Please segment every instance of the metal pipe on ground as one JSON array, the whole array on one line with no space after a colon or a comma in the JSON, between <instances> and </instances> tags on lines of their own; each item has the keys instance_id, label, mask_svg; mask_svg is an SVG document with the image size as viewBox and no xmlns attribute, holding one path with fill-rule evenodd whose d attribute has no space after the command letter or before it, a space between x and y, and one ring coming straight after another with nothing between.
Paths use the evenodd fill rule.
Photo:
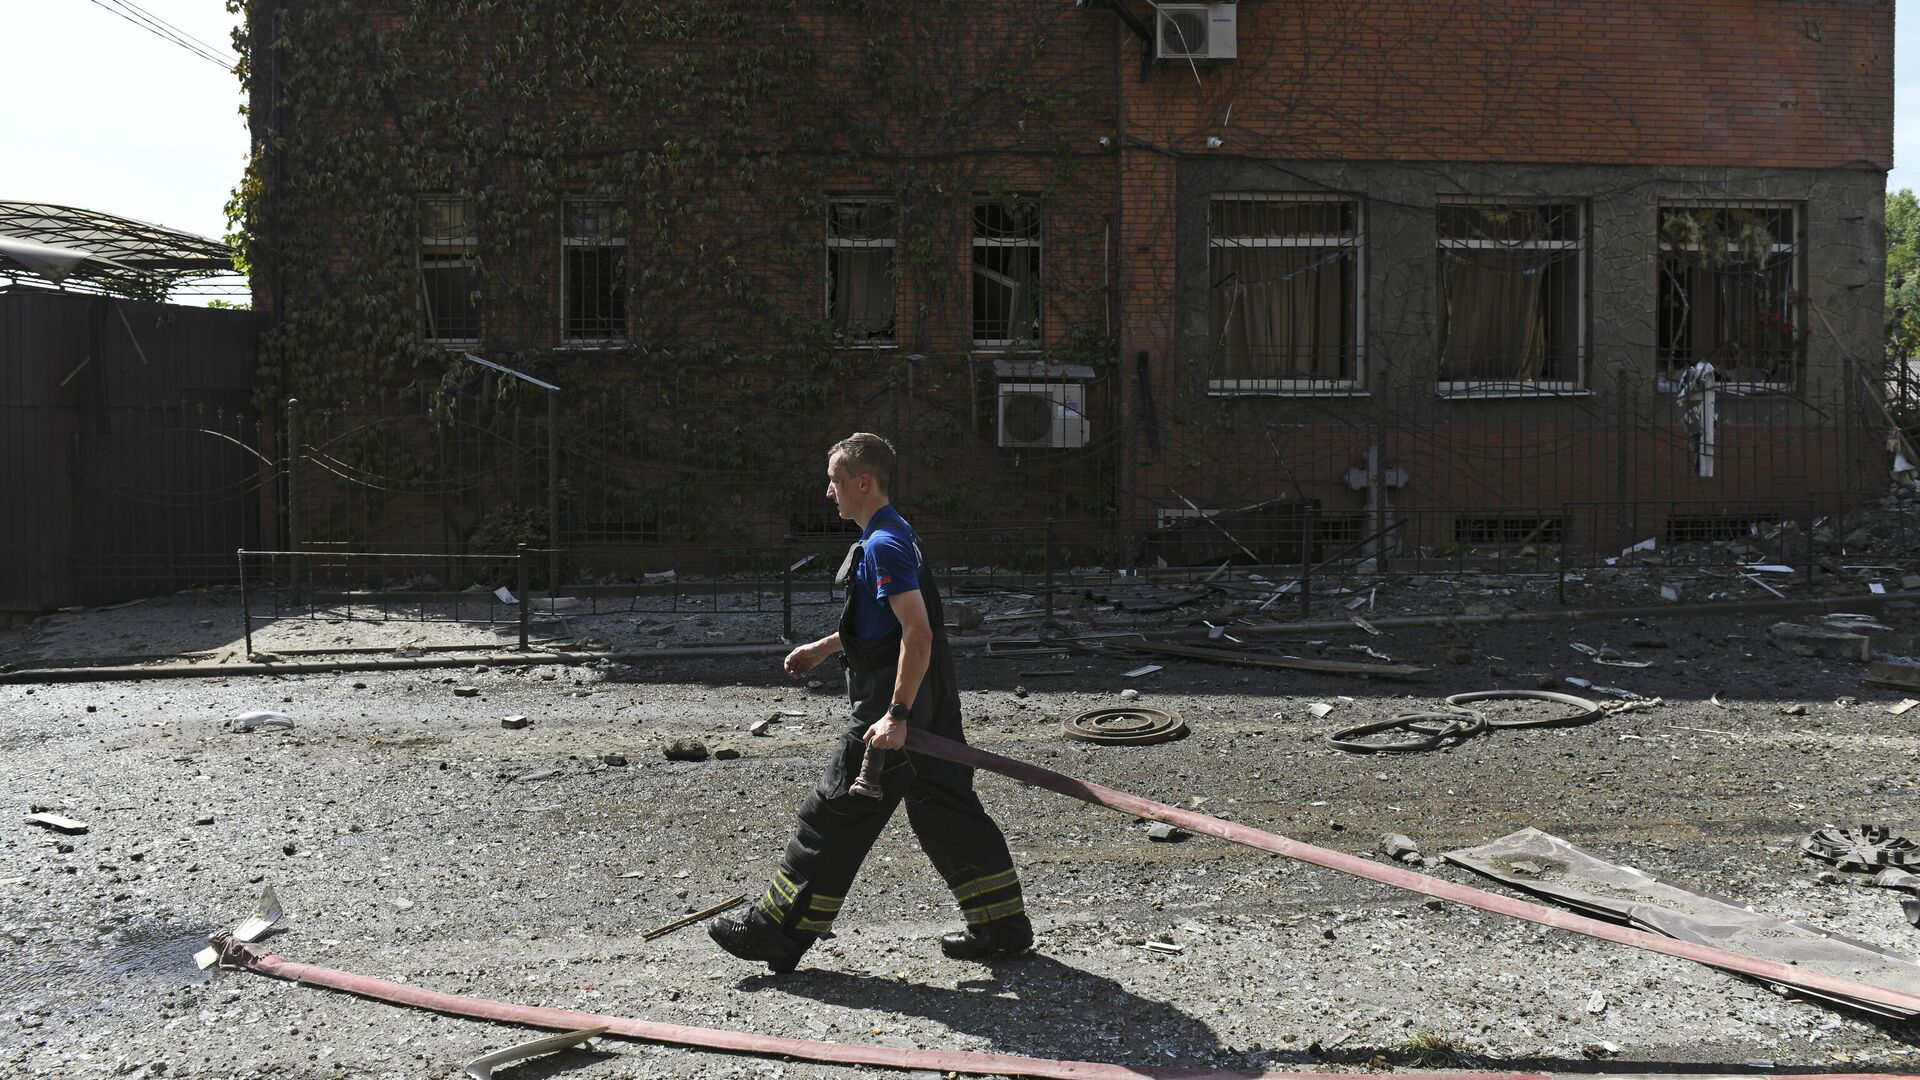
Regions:
<instances>
[{"instance_id":1,"label":"metal pipe on ground","mask_svg":"<svg viewBox=\"0 0 1920 1080\"><path fill-rule=\"evenodd\" d=\"M1920 590L1838 597L1689 604L1668 603L1644 606L1509 612L1468 615L1441 614L1372 618L1367 621L1380 630L1444 627L1519 625L1633 618L1704 617L1784 613L1826 613L1877 609L1892 601L1920 602ZM1349 619L1233 626L1232 631L1236 636L1283 636L1299 634L1323 634L1358 629ZM1204 640L1208 634L1205 628L1182 629L1155 635L1166 640Z\"/></svg>"}]
</instances>

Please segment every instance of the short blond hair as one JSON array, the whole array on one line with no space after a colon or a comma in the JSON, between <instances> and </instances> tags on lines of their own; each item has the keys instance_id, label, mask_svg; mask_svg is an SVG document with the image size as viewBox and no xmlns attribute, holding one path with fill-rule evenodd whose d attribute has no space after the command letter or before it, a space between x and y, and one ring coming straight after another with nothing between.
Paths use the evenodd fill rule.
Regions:
<instances>
[{"instance_id":1,"label":"short blond hair","mask_svg":"<svg viewBox=\"0 0 1920 1080\"><path fill-rule=\"evenodd\" d=\"M882 491L890 491L895 459L895 450L888 440L877 434L858 432L834 444L829 451L830 464L837 461L854 474L865 473L873 475Z\"/></svg>"}]
</instances>

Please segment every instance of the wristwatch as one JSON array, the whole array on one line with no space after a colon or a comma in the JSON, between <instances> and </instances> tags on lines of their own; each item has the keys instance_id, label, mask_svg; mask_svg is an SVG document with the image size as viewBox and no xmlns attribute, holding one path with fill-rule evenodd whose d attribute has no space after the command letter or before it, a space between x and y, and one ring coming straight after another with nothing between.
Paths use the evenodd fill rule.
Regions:
<instances>
[{"instance_id":1,"label":"wristwatch","mask_svg":"<svg viewBox=\"0 0 1920 1080\"><path fill-rule=\"evenodd\" d=\"M896 718L903 722L911 720L911 707L905 704L896 702L890 704L886 712L888 718Z\"/></svg>"}]
</instances>

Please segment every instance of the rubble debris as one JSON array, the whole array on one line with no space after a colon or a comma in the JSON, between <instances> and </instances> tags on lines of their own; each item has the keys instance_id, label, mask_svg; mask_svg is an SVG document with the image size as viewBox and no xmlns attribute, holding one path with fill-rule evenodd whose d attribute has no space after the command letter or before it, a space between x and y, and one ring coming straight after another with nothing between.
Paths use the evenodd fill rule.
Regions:
<instances>
[{"instance_id":1,"label":"rubble debris","mask_svg":"<svg viewBox=\"0 0 1920 1080\"><path fill-rule=\"evenodd\" d=\"M478 687L467 685L461 685L453 687L453 694L458 697L469 698L478 696L480 691Z\"/></svg>"},{"instance_id":2,"label":"rubble debris","mask_svg":"<svg viewBox=\"0 0 1920 1080\"><path fill-rule=\"evenodd\" d=\"M1397 862L1412 863L1423 861L1417 845L1411 838L1399 833L1385 833L1380 840L1383 853Z\"/></svg>"},{"instance_id":3,"label":"rubble debris","mask_svg":"<svg viewBox=\"0 0 1920 1080\"><path fill-rule=\"evenodd\" d=\"M1793 623L1781 622L1773 625L1769 632L1770 639L1777 648L1802 656L1865 662L1872 659L1871 641L1867 636L1825 627L1813 627Z\"/></svg>"},{"instance_id":4,"label":"rubble debris","mask_svg":"<svg viewBox=\"0 0 1920 1080\"><path fill-rule=\"evenodd\" d=\"M1118 695L1121 699L1130 701L1136 700L1140 697L1140 693L1137 689L1127 688L1120 691Z\"/></svg>"},{"instance_id":5,"label":"rubble debris","mask_svg":"<svg viewBox=\"0 0 1920 1080\"><path fill-rule=\"evenodd\" d=\"M1840 869L1865 871L1883 867L1900 868L1920 867L1920 845L1907 837L1894 835L1890 827L1876 824L1862 824L1849 827L1827 826L1815 831L1801 842L1800 847L1804 855L1831 863Z\"/></svg>"},{"instance_id":6,"label":"rubble debris","mask_svg":"<svg viewBox=\"0 0 1920 1080\"><path fill-rule=\"evenodd\" d=\"M1894 689L1920 689L1920 665L1890 661L1878 661L1871 664L1868 675L1861 680L1864 685Z\"/></svg>"},{"instance_id":7,"label":"rubble debris","mask_svg":"<svg viewBox=\"0 0 1920 1080\"><path fill-rule=\"evenodd\" d=\"M603 764L610 767L624 767L628 765L628 759L625 755L617 753L605 753L600 756L600 759Z\"/></svg>"},{"instance_id":8,"label":"rubble debris","mask_svg":"<svg viewBox=\"0 0 1920 1080\"><path fill-rule=\"evenodd\" d=\"M772 715L755 720L748 726L748 731L751 736L766 737L770 734L769 730L772 724L779 721L781 715L777 713Z\"/></svg>"},{"instance_id":9,"label":"rubble debris","mask_svg":"<svg viewBox=\"0 0 1920 1080\"><path fill-rule=\"evenodd\" d=\"M34 812L25 819L28 824L37 825L67 835L79 835L87 833L91 828L87 823L50 812Z\"/></svg>"},{"instance_id":10,"label":"rubble debris","mask_svg":"<svg viewBox=\"0 0 1920 1080\"><path fill-rule=\"evenodd\" d=\"M282 712L271 710L250 710L238 714L228 720L227 725L230 730L241 733L247 733L263 728L291 729L294 725L293 719Z\"/></svg>"},{"instance_id":11,"label":"rubble debris","mask_svg":"<svg viewBox=\"0 0 1920 1080\"><path fill-rule=\"evenodd\" d=\"M695 739L674 739L664 747L663 753L668 760L696 762L705 760L710 756L708 748L702 741Z\"/></svg>"},{"instance_id":12,"label":"rubble debris","mask_svg":"<svg viewBox=\"0 0 1920 1080\"><path fill-rule=\"evenodd\" d=\"M1178 954L1184 952L1184 945L1154 938L1150 938L1143 942L1143 947L1150 950L1170 954Z\"/></svg>"},{"instance_id":13,"label":"rubble debris","mask_svg":"<svg viewBox=\"0 0 1920 1080\"><path fill-rule=\"evenodd\" d=\"M742 893L698 911L643 932L642 939L650 941L673 931L701 921L729 910L746 901L747 897Z\"/></svg>"},{"instance_id":14,"label":"rubble debris","mask_svg":"<svg viewBox=\"0 0 1920 1080\"><path fill-rule=\"evenodd\" d=\"M1583 912L1601 912L1639 929L1790 965L1793 969L1841 977L1901 993L1920 992L1920 959L1887 950L1801 921L1760 913L1661 879L1634 868L1611 863L1550 834L1529 827L1479 847L1446 852L1442 858L1516 887L1552 898ZM1917 1014L1910 1009L1803 987L1797 992L1902 1019ZM1517 858L1554 866L1552 879L1511 873Z\"/></svg>"},{"instance_id":15,"label":"rubble debris","mask_svg":"<svg viewBox=\"0 0 1920 1080\"><path fill-rule=\"evenodd\" d=\"M507 587L502 586L495 589L493 594L501 604L512 606L516 605L520 602Z\"/></svg>"},{"instance_id":16,"label":"rubble debris","mask_svg":"<svg viewBox=\"0 0 1920 1080\"><path fill-rule=\"evenodd\" d=\"M551 1035L514 1045L476 1058L464 1065L464 1073L472 1080L491 1080L494 1068L534 1057L565 1050L589 1041L608 1031L606 1025Z\"/></svg>"},{"instance_id":17,"label":"rubble debris","mask_svg":"<svg viewBox=\"0 0 1920 1080\"><path fill-rule=\"evenodd\" d=\"M1372 636L1379 636L1382 632L1370 622L1357 614L1350 615L1350 621L1357 627Z\"/></svg>"},{"instance_id":18,"label":"rubble debris","mask_svg":"<svg viewBox=\"0 0 1920 1080\"><path fill-rule=\"evenodd\" d=\"M1154 822L1148 828L1146 834L1150 841L1159 842L1178 842L1187 838L1189 834L1185 831L1173 825L1162 822Z\"/></svg>"},{"instance_id":19,"label":"rubble debris","mask_svg":"<svg viewBox=\"0 0 1920 1080\"><path fill-rule=\"evenodd\" d=\"M1893 715L1901 715L1913 708L1920 705L1920 699L1908 698L1886 708L1886 712Z\"/></svg>"},{"instance_id":20,"label":"rubble debris","mask_svg":"<svg viewBox=\"0 0 1920 1080\"><path fill-rule=\"evenodd\" d=\"M1308 709L1315 718L1324 718L1330 714L1335 707L1329 703L1323 702L1314 702L1309 705Z\"/></svg>"},{"instance_id":21,"label":"rubble debris","mask_svg":"<svg viewBox=\"0 0 1920 1080\"><path fill-rule=\"evenodd\" d=\"M1131 706L1097 708L1078 713L1062 723L1063 733L1070 739L1103 744L1145 745L1168 741L1185 734L1187 729L1183 719L1176 711L1148 707Z\"/></svg>"},{"instance_id":22,"label":"rubble debris","mask_svg":"<svg viewBox=\"0 0 1920 1080\"><path fill-rule=\"evenodd\" d=\"M501 728L508 730L520 730L529 726L530 721L526 715L517 714L501 718Z\"/></svg>"},{"instance_id":23,"label":"rubble debris","mask_svg":"<svg viewBox=\"0 0 1920 1080\"><path fill-rule=\"evenodd\" d=\"M739 759L742 755L741 751L736 748L722 745L713 748L712 755L715 760L722 761Z\"/></svg>"},{"instance_id":24,"label":"rubble debris","mask_svg":"<svg viewBox=\"0 0 1920 1080\"><path fill-rule=\"evenodd\" d=\"M1607 1007L1607 1000L1603 992L1596 989L1590 993L1586 1006L1588 1014L1597 1015L1604 1013Z\"/></svg>"}]
</instances>

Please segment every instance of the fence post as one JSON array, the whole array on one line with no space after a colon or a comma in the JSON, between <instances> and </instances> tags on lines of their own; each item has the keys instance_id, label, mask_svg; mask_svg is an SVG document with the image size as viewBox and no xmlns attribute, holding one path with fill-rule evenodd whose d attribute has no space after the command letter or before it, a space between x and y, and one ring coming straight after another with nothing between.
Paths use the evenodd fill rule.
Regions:
<instances>
[{"instance_id":1,"label":"fence post","mask_svg":"<svg viewBox=\"0 0 1920 1080\"><path fill-rule=\"evenodd\" d=\"M1557 565L1557 604L1563 608L1566 604L1566 562L1571 549L1570 536L1570 524L1572 520L1569 508L1563 503L1561 507L1561 518L1559 551L1555 561Z\"/></svg>"},{"instance_id":2,"label":"fence post","mask_svg":"<svg viewBox=\"0 0 1920 1080\"><path fill-rule=\"evenodd\" d=\"M1044 537L1045 613L1040 637L1044 638L1052 636L1055 626L1056 594L1055 587L1055 546L1054 523L1052 517L1045 521Z\"/></svg>"},{"instance_id":3,"label":"fence post","mask_svg":"<svg viewBox=\"0 0 1920 1080\"><path fill-rule=\"evenodd\" d=\"M251 613L249 592L247 586L246 561L246 552L244 548L236 550L240 596L242 602L244 654L248 659L252 659L253 653L251 645Z\"/></svg>"},{"instance_id":4,"label":"fence post","mask_svg":"<svg viewBox=\"0 0 1920 1080\"><path fill-rule=\"evenodd\" d=\"M1814 583L1816 557L1815 538L1814 501L1810 496L1806 503L1805 513L1803 518L1806 538L1806 580L1809 585Z\"/></svg>"},{"instance_id":5,"label":"fence post","mask_svg":"<svg viewBox=\"0 0 1920 1080\"><path fill-rule=\"evenodd\" d=\"M524 652L529 649L529 627L530 623L528 545L520 543L517 550L516 566L517 570L517 591L519 631L519 649Z\"/></svg>"},{"instance_id":6,"label":"fence post","mask_svg":"<svg viewBox=\"0 0 1920 1080\"><path fill-rule=\"evenodd\" d=\"M558 389L547 392L548 456L547 514L548 522L548 592L550 597L558 595L560 590L559 480L560 479Z\"/></svg>"},{"instance_id":7,"label":"fence post","mask_svg":"<svg viewBox=\"0 0 1920 1080\"><path fill-rule=\"evenodd\" d=\"M285 468L287 480L287 524L286 549L289 553L298 551L301 520L301 496L299 474L302 435L300 410L297 398L287 400L287 443ZM289 586L297 591L300 585L300 564L297 557L289 556Z\"/></svg>"},{"instance_id":8,"label":"fence post","mask_svg":"<svg viewBox=\"0 0 1920 1080\"><path fill-rule=\"evenodd\" d=\"M1304 503L1302 512L1301 547L1301 566L1298 586L1300 591L1300 611L1303 619L1310 616L1310 579L1313 566L1314 537L1315 529L1315 506L1311 503Z\"/></svg>"}]
</instances>

